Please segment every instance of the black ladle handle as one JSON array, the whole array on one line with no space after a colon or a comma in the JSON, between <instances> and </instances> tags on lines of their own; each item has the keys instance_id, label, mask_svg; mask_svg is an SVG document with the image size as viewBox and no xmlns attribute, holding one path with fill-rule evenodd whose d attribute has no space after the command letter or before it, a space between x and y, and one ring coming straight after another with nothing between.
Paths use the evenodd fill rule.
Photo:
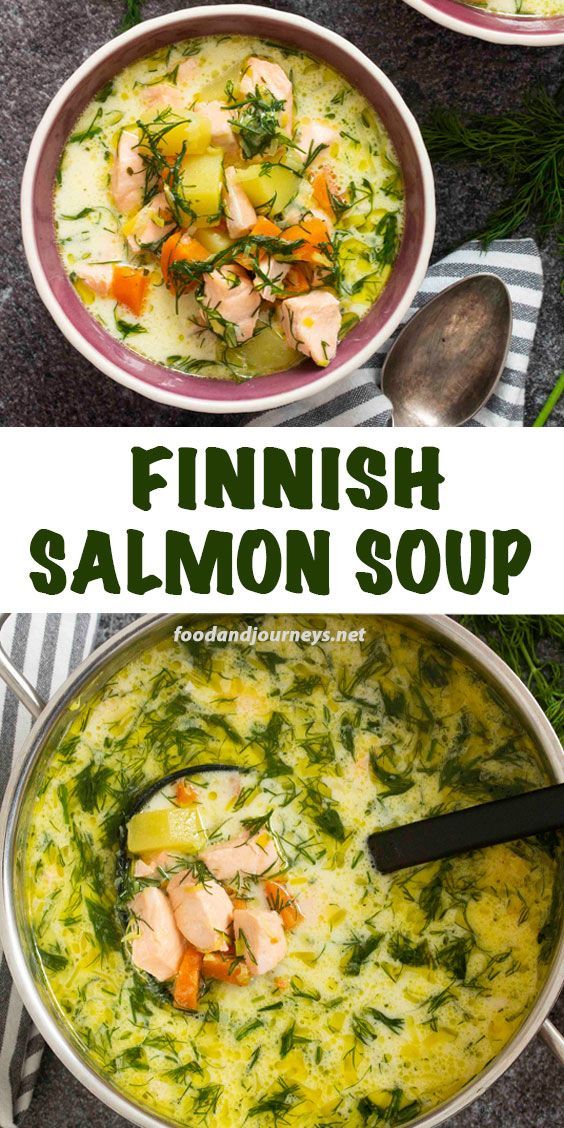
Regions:
<instances>
[{"instance_id":1,"label":"black ladle handle","mask_svg":"<svg viewBox=\"0 0 564 1128\"><path fill-rule=\"evenodd\" d=\"M462 810L421 820L407 825L392 828L369 835L368 846L376 869L383 874L468 852L487 846L508 842L564 827L564 784L559 784L512 797L478 805Z\"/></svg>"}]
</instances>

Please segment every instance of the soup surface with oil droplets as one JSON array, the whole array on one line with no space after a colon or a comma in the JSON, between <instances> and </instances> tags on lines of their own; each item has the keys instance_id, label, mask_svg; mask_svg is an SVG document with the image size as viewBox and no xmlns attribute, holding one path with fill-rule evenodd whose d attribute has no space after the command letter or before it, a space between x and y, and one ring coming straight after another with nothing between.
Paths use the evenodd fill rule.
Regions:
<instances>
[{"instance_id":1,"label":"soup surface with oil droplets","mask_svg":"<svg viewBox=\"0 0 564 1128\"><path fill-rule=\"evenodd\" d=\"M499 14L544 17L554 17L564 15L564 0L459 0L467 5Z\"/></svg>"},{"instance_id":2,"label":"soup surface with oil droplets","mask_svg":"<svg viewBox=\"0 0 564 1128\"><path fill-rule=\"evenodd\" d=\"M63 263L82 301L110 334L152 361L193 375L238 380L293 368L308 358L323 368L331 362L344 335L370 310L385 286L398 253L403 227L403 183L396 155L380 120L365 98L330 66L300 51L260 39L228 35L183 41L132 64L101 89L76 123L63 151L54 198L56 230Z\"/></svg>"},{"instance_id":3,"label":"soup surface with oil droplets","mask_svg":"<svg viewBox=\"0 0 564 1128\"><path fill-rule=\"evenodd\" d=\"M358 629L358 619L253 619L274 637L262 642L175 643L171 635L137 655L89 701L76 702L67 728L42 770L26 843L27 909L39 964L61 1019L93 1065L136 1104L177 1124L304 1126L404 1124L453 1095L497 1055L528 1014L546 975L558 930L557 882L558 840L546 835L383 877L372 869L365 839L373 830L543 786L550 781L528 734L498 694L454 653L398 619L368 618L363 642L337 641L337 632ZM174 901L168 861L154 854L177 819L191 824L195 845L176 861L202 878L190 887L203 902L206 880L202 857L215 874L221 844L254 838L269 857L260 876L219 874L236 911L282 917L285 930L270 971L252 965L248 946L225 930L223 949L231 952L233 981L220 981L205 969L226 958L203 941L195 997L188 1005L185 990L142 969L131 905L140 892ZM246 768L170 781L128 823L127 849L119 832L136 796L155 781L200 762ZM318 645L294 641L278 632L322 627L327 635ZM294 909L290 919L268 890L274 878ZM221 620L219 629L243 629L245 620Z\"/></svg>"}]
</instances>

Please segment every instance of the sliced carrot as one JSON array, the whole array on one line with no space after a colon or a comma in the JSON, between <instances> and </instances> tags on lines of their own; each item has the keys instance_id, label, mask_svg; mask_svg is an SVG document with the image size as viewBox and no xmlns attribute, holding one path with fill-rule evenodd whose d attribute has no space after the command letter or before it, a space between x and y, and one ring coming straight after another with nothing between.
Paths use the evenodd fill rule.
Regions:
<instances>
[{"instance_id":1,"label":"sliced carrot","mask_svg":"<svg viewBox=\"0 0 564 1128\"><path fill-rule=\"evenodd\" d=\"M204 261L210 257L209 251L197 240L190 236L186 237L186 232L176 231L164 243L161 252L161 268L167 287L172 282L169 274L173 261Z\"/></svg>"},{"instance_id":2,"label":"sliced carrot","mask_svg":"<svg viewBox=\"0 0 564 1128\"><path fill-rule=\"evenodd\" d=\"M278 913L281 918L285 930L290 931L294 929L304 917L298 907L295 899L284 884L271 880L264 882L264 888L267 900L271 908Z\"/></svg>"},{"instance_id":3,"label":"sliced carrot","mask_svg":"<svg viewBox=\"0 0 564 1128\"><path fill-rule=\"evenodd\" d=\"M309 292L312 286L306 275L301 267L297 265L292 265L286 275L284 281L284 290L286 296L294 296L302 293Z\"/></svg>"},{"instance_id":4,"label":"sliced carrot","mask_svg":"<svg viewBox=\"0 0 564 1128\"><path fill-rule=\"evenodd\" d=\"M281 238L291 242L302 241L302 245L293 252L294 260L307 262L318 261L325 248L330 242L330 237L325 221L317 217L307 217L298 225L293 225L282 231Z\"/></svg>"},{"instance_id":5,"label":"sliced carrot","mask_svg":"<svg viewBox=\"0 0 564 1128\"><path fill-rule=\"evenodd\" d=\"M204 977L231 983L240 986L245 986L250 981L250 974L246 964L233 953L209 952L204 954L202 968Z\"/></svg>"},{"instance_id":6,"label":"sliced carrot","mask_svg":"<svg viewBox=\"0 0 564 1128\"><path fill-rule=\"evenodd\" d=\"M179 1008L185 1010L198 1010L198 1004L200 980L203 958L201 953L191 945L188 945L175 979L173 997L175 1005Z\"/></svg>"},{"instance_id":7,"label":"sliced carrot","mask_svg":"<svg viewBox=\"0 0 564 1128\"><path fill-rule=\"evenodd\" d=\"M111 295L118 303L127 307L136 316L140 316L150 283L149 277L145 272L128 266L114 265L111 291Z\"/></svg>"},{"instance_id":8,"label":"sliced carrot","mask_svg":"<svg viewBox=\"0 0 564 1128\"><path fill-rule=\"evenodd\" d=\"M244 909L248 907L248 902L243 898L229 895L232 902L234 909Z\"/></svg>"},{"instance_id":9,"label":"sliced carrot","mask_svg":"<svg viewBox=\"0 0 564 1128\"><path fill-rule=\"evenodd\" d=\"M336 179L331 169L325 167L315 174L312 181L312 189L314 198L321 208L331 215L335 213L332 202L332 197L341 201L342 197Z\"/></svg>"},{"instance_id":10,"label":"sliced carrot","mask_svg":"<svg viewBox=\"0 0 564 1128\"><path fill-rule=\"evenodd\" d=\"M176 802L183 807L192 805L198 802L198 797L196 791L184 780L182 779L177 782L176 789Z\"/></svg>"},{"instance_id":11,"label":"sliced carrot","mask_svg":"<svg viewBox=\"0 0 564 1128\"><path fill-rule=\"evenodd\" d=\"M268 236L274 237L279 235L282 229L275 223L266 217L264 216L259 216L251 231L251 235Z\"/></svg>"}]
</instances>

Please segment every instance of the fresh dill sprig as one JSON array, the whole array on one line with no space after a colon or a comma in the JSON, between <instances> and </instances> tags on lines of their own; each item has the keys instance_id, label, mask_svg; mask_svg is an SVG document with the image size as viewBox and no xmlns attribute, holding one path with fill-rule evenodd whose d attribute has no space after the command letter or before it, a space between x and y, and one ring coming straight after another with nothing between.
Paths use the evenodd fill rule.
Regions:
<instances>
[{"instance_id":1,"label":"fresh dill sprig","mask_svg":"<svg viewBox=\"0 0 564 1128\"><path fill-rule=\"evenodd\" d=\"M461 618L462 624L480 637L501 656L526 684L537 700L554 727L560 739L564 740L564 615L466 615Z\"/></svg>"},{"instance_id":2,"label":"fresh dill sprig","mask_svg":"<svg viewBox=\"0 0 564 1128\"><path fill-rule=\"evenodd\" d=\"M561 371L557 380L532 425L534 427L540 427L544 425L557 405L564 393L564 370Z\"/></svg>"},{"instance_id":3,"label":"fresh dill sprig","mask_svg":"<svg viewBox=\"0 0 564 1128\"><path fill-rule=\"evenodd\" d=\"M524 94L522 108L501 114L462 114L450 109L436 109L423 128L423 136L431 156L435 161L454 164L476 162L485 170L500 176L511 189L511 195L493 212L479 236L486 248L494 240L510 236L529 218L534 218L540 236L545 237L553 231L564 241L564 86L553 96L544 88L538 87Z\"/></svg>"},{"instance_id":4,"label":"fresh dill sprig","mask_svg":"<svg viewBox=\"0 0 564 1128\"><path fill-rule=\"evenodd\" d=\"M141 21L142 17L143 0L125 0L125 8L122 20L118 30L121 32L128 30L136 25Z\"/></svg>"}]
</instances>

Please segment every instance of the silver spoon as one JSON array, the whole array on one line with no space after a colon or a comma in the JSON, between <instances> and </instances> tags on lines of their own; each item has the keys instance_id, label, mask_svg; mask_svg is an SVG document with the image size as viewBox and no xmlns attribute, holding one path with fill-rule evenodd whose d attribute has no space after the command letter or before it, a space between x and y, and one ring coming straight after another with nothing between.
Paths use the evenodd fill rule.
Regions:
<instances>
[{"instance_id":1,"label":"silver spoon","mask_svg":"<svg viewBox=\"0 0 564 1128\"><path fill-rule=\"evenodd\" d=\"M382 369L381 388L392 404L394 425L402 426L459 426L473 417L490 397L502 373L510 344L512 324L511 298L505 284L494 274L484 273L470 276L445 289L423 307L407 324L391 347Z\"/></svg>"}]
</instances>

